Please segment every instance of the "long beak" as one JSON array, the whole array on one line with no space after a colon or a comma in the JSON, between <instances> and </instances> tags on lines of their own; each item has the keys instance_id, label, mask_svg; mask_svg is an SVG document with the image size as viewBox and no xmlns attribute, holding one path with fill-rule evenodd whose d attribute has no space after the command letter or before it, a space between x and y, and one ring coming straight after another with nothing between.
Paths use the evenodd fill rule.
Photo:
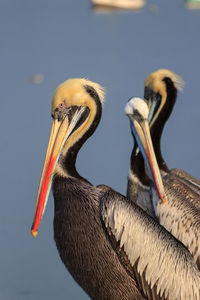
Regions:
<instances>
[{"instance_id":1,"label":"long beak","mask_svg":"<svg viewBox=\"0 0 200 300\"><path fill-rule=\"evenodd\" d=\"M85 109L86 108L82 107L78 110L77 110L69 125L68 117L67 115L63 121L58 121L57 119L53 120L51 131L44 164L40 182L38 191L36 204L33 223L31 230L31 234L35 237L37 236L38 232L39 225L42 217L44 213L48 198L51 187L52 179L56 164L60 156L63 146L75 127Z\"/></svg>"},{"instance_id":2,"label":"long beak","mask_svg":"<svg viewBox=\"0 0 200 300\"><path fill-rule=\"evenodd\" d=\"M136 120L130 115L129 116L130 120L131 118L132 125L132 129L137 141L139 148L142 153L149 172L152 178L156 188L159 196L161 200L165 203L166 199L164 188L161 176L157 162L154 151L151 138L150 133L148 122L147 120L143 120L139 122Z\"/></svg>"}]
</instances>

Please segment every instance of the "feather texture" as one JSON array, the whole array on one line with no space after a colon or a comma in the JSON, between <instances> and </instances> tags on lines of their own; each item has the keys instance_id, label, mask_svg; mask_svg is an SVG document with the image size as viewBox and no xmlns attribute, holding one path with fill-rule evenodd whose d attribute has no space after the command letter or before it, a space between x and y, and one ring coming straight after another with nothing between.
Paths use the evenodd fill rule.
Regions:
<instances>
[{"instance_id":1,"label":"feather texture","mask_svg":"<svg viewBox=\"0 0 200 300\"><path fill-rule=\"evenodd\" d=\"M175 168L171 170L170 169L170 174L175 175L176 175L178 180L179 180L186 186L195 192L200 196L200 181L192 176L186 172L180 169L176 168ZM196 203L196 207L200 208L200 197Z\"/></svg>"},{"instance_id":2,"label":"feather texture","mask_svg":"<svg viewBox=\"0 0 200 300\"><path fill-rule=\"evenodd\" d=\"M166 228L169 231L189 249L193 256L195 261L196 262L200 260L200 211L195 202L199 203L199 197L196 193L191 190L187 189L181 181L180 183L176 176L173 177L171 173L165 176L163 180L167 198L165 205L161 203L158 198L157 193L153 187L152 190L152 195L153 203L156 215L158 217L160 224Z\"/></svg>"},{"instance_id":3,"label":"feather texture","mask_svg":"<svg viewBox=\"0 0 200 300\"><path fill-rule=\"evenodd\" d=\"M196 300L200 298L200 274L189 252L182 243L178 241L152 218L141 209L132 203L128 199L113 191L109 190L101 195L102 206L101 215L106 227L110 230L115 237L116 241L120 243L120 248L124 250L133 269L137 264L137 275L144 278L143 285L149 285L150 289L151 299L183 300L190 299ZM156 291L156 296L153 296L153 290Z\"/></svg>"}]
</instances>

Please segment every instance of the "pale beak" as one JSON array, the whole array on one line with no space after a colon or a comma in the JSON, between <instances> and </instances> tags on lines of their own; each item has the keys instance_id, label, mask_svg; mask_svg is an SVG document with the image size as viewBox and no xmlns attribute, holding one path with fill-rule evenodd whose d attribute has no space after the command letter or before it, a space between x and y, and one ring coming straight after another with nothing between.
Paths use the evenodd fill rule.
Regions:
<instances>
[{"instance_id":1,"label":"pale beak","mask_svg":"<svg viewBox=\"0 0 200 300\"><path fill-rule=\"evenodd\" d=\"M60 156L63 146L69 137L79 120L85 109L84 107L80 107L76 112L73 117L69 125L68 115L61 122L56 119L53 120L51 131L44 164L40 182L38 191L36 204L34 217L33 224L31 230L32 235L35 237L37 236L39 225L45 209L47 203L48 197L51 187L52 180L56 164Z\"/></svg>"},{"instance_id":2,"label":"pale beak","mask_svg":"<svg viewBox=\"0 0 200 300\"><path fill-rule=\"evenodd\" d=\"M144 119L145 120L137 121L132 115L128 115L131 121L132 125L132 130L136 139L141 152L143 156L149 172L155 185L158 194L160 199L165 203L166 199L165 192L160 172L155 155L153 147L149 128L148 121Z\"/></svg>"}]
</instances>

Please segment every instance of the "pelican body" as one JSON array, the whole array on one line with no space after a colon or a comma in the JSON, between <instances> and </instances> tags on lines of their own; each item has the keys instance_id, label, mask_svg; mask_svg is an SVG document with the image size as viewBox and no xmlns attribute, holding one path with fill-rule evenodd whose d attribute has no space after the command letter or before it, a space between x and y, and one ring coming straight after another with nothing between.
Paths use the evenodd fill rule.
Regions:
<instances>
[{"instance_id":1,"label":"pelican body","mask_svg":"<svg viewBox=\"0 0 200 300\"><path fill-rule=\"evenodd\" d=\"M38 228L46 205L49 191L52 183L55 204L54 227L54 237L61 259L75 280L93 300L129 300L156 299L179 300L189 299L200 300L200 274L196 267L190 254L186 248L153 219L137 206L124 197L108 187L103 185L95 187L80 175L77 171L75 165L78 152L83 143L93 134L101 118L102 104L104 97L103 89L97 84L85 79L71 79L60 85L55 92L52 103L52 111L53 123L37 197L35 213L32 228L32 235L37 236ZM149 154L147 159L152 173L155 173L156 186L159 197L162 197L162 187ZM168 272L162 271L170 265ZM182 284L183 277L186 282L183 288ZM147 151L148 143L143 146ZM136 130L141 127L138 122Z\"/></svg>"}]
</instances>

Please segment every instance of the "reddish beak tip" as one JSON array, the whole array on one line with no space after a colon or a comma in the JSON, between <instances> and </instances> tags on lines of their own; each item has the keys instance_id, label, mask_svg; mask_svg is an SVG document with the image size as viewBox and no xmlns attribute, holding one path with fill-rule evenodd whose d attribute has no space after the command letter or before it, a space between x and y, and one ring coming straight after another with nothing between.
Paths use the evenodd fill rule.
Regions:
<instances>
[{"instance_id":1,"label":"reddish beak tip","mask_svg":"<svg viewBox=\"0 0 200 300\"><path fill-rule=\"evenodd\" d=\"M38 233L38 231L31 230L31 233L33 237L36 237Z\"/></svg>"}]
</instances>

